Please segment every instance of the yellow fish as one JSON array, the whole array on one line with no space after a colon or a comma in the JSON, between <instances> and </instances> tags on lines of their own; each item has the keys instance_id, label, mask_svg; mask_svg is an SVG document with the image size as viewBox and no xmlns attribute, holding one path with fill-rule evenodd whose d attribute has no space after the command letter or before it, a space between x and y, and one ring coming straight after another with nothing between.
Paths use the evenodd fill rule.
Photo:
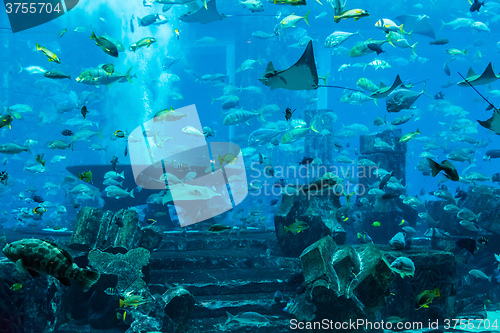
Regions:
<instances>
[{"instance_id":1,"label":"yellow fish","mask_svg":"<svg viewBox=\"0 0 500 333\"><path fill-rule=\"evenodd\" d=\"M232 153L229 153L223 156L223 157L219 155L218 158L220 166L221 165L225 162L229 165L232 164L237 161L237 157L236 155Z\"/></svg>"},{"instance_id":2,"label":"yellow fish","mask_svg":"<svg viewBox=\"0 0 500 333\"><path fill-rule=\"evenodd\" d=\"M433 299L436 297L440 297L440 292L438 288L433 289L435 290L425 290L418 295L416 299L415 307L416 311L422 308L428 308L430 303L432 303Z\"/></svg>"},{"instance_id":3,"label":"yellow fish","mask_svg":"<svg viewBox=\"0 0 500 333\"><path fill-rule=\"evenodd\" d=\"M36 46L36 50L38 51L42 51L43 54L47 56L48 60L48 61L52 61L60 64L61 63L59 58L58 58L56 54L46 48L41 46L37 43Z\"/></svg>"},{"instance_id":4,"label":"yellow fish","mask_svg":"<svg viewBox=\"0 0 500 333\"><path fill-rule=\"evenodd\" d=\"M309 228L309 226L307 223L300 221L296 219L294 223L288 226L284 226L284 228L285 234L289 232L291 232L295 234L297 234L304 230Z\"/></svg>"},{"instance_id":5,"label":"yellow fish","mask_svg":"<svg viewBox=\"0 0 500 333\"><path fill-rule=\"evenodd\" d=\"M22 289L23 285L20 283L15 283L15 285L14 283L10 289L14 291L18 291L18 290Z\"/></svg>"}]
</instances>

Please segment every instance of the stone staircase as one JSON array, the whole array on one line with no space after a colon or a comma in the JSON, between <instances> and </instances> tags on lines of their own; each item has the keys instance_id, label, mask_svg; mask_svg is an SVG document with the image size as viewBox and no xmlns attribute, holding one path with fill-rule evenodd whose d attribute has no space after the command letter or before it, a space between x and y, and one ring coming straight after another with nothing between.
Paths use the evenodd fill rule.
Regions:
<instances>
[{"instance_id":1,"label":"stone staircase","mask_svg":"<svg viewBox=\"0 0 500 333\"><path fill-rule=\"evenodd\" d=\"M287 301L277 305L272 298L278 289L285 295L294 296L297 285L287 281L292 274L302 271L299 258L281 257L274 232L237 234L233 233L214 234L207 232L191 232L184 236L179 233L169 233L164 235L159 249L152 253L151 263L150 288L152 293L157 292L162 293L168 285L181 285L194 295L196 303L191 315L189 332L275 332L288 332L291 316L283 310ZM240 326L233 322L228 325L224 325L228 317L226 311L234 315L247 311L257 312L268 317L271 324L258 328L254 326Z\"/></svg>"}]
</instances>

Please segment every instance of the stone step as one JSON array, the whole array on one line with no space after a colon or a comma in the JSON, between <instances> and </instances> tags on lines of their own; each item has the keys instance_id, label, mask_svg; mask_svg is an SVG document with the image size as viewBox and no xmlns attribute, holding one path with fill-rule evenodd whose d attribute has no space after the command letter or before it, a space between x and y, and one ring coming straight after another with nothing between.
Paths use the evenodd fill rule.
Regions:
<instances>
[{"instance_id":1,"label":"stone step","mask_svg":"<svg viewBox=\"0 0 500 333\"><path fill-rule=\"evenodd\" d=\"M223 318L192 318L189 322L189 333L214 333L229 332L246 333L244 332L253 333L290 333L290 319L286 314L283 316L279 316L278 318L272 317L267 325L258 327L259 326L249 325L241 326L236 322L234 321L225 325L227 319L227 315Z\"/></svg>"},{"instance_id":2,"label":"stone step","mask_svg":"<svg viewBox=\"0 0 500 333\"><path fill-rule=\"evenodd\" d=\"M215 317L227 317L226 311L232 313L236 314L240 312L255 312L268 315L282 315L287 302L282 301L278 304L273 301L274 292L270 293L237 294L223 295L218 295L202 296L196 297L196 304L191 314L191 318L202 318L206 317L210 318Z\"/></svg>"},{"instance_id":3,"label":"stone step","mask_svg":"<svg viewBox=\"0 0 500 333\"><path fill-rule=\"evenodd\" d=\"M73 322L66 323L60 326L59 329L55 330L54 333L76 333L74 332L83 333L124 333L128 327L122 326L110 329L99 329L93 328L88 324L84 325L75 321L71 321Z\"/></svg>"},{"instance_id":4,"label":"stone step","mask_svg":"<svg viewBox=\"0 0 500 333\"><path fill-rule=\"evenodd\" d=\"M195 296L219 295L257 293L263 292L268 293L273 293L277 290L294 290L298 287L294 285L289 285L285 283L288 277L298 271L291 269L282 269L278 271L271 270L265 271L253 269L233 269L229 270L215 270L207 271L203 270L195 271L178 271L174 270L166 271L151 271L150 284L169 284L182 285Z\"/></svg>"},{"instance_id":5,"label":"stone step","mask_svg":"<svg viewBox=\"0 0 500 333\"><path fill-rule=\"evenodd\" d=\"M269 248L277 248L275 232L245 234L233 232L231 234L227 232L219 234L208 232L190 232L184 237L180 232L170 233L163 233L162 241L159 250L195 250L246 249L257 249L265 251Z\"/></svg>"},{"instance_id":6,"label":"stone step","mask_svg":"<svg viewBox=\"0 0 500 333\"><path fill-rule=\"evenodd\" d=\"M276 269L284 268L297 267L298 259L294 258L274 256L268 256L265 252L253 249L239 249L235 250L231 249L222 249L218 250L170 251L161 250L153 252L151 256L151 270L175 269L182 270L211 269L248 268L248 267Z\"/></svg>"}]
</instances>

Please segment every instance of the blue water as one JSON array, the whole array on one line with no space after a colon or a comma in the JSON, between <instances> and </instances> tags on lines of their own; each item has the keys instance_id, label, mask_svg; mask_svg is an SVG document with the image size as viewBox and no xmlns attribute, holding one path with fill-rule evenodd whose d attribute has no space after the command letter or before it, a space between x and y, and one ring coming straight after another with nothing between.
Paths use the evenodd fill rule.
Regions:
<instances>
[{"instance_id":1,"label":"blue water","mask_svg":"<svg viewBox=\"0 0 500 333\"><path fill-rule=\"evenodd\" d=\"M367 101L363 106L340 103L342 89L322 88L307 92L303 91L271 90L256 80L263 74L267 61L272 61L276 69L287 69L300 57L305 47L290 48L294 34L305 33L312 38L319 76L329 73L328 84L356 88L356 82L361 76L390 85L398 73L406 83L427 80L426 89L430 97L442 90L446 100L466 110L476 128L472 134L476 139L489 141L489 146L475 150L475 170L491 176L497 169L497 161L482 162L485 150L495 148L497 136L476 124L476 119L485 120L491 116L491 111L484 111L486 105L472 89L455 86L441 88L447 81L460 81L459 73L466 74L470 65L479 74L498 57L498 36L496 32L498 3L492 2L471 14L467 4L452 1L392 2L382 6L373 2L349 1L346 8L365 8L371 15L355 22L351 19L333 23L333 9L329 4L310 1L306 7L280 6L264 2L265 11L252 14L242 6L222 1L218 5L219 12L234 16L209 24L185 23L177 19L183 6L174 6L167 14L171 22L160 26L138 27L134 18L135 33L130 32L129 22L133 13L135 18L161 11L161 6L145 7L139 2L115 2L94 1L80 3L76 8L58 19L28 30L14 34L5 29L1 31L2 59L2 105L27 104L34 109L21 120L14 120L11 130L5 128L1 130L2 143L13 142L22 145L28 138L38 142L31 147L32 154L6 155L5 168L9 173L9 185L3 188L4 210L28 206L16 198L29 185L38 187L37 195L68 208L68 214L62 219L69 227L75 214L60 190L52 190L52 198L42 188L47 181L60 184L66 165L107 164L115 154L121 163L129 163L128 156L124 156L125 140L110 140L116 130L130 131L149 119L160 109L196 104L203 125L212 127L218 133L210 140L221 141L233 140L245 148L247 135L263 125L259 120L253 119L247 124L240 124L231 135L228 127L222 124L223 114L219 103L211 104L211 100L222 95L222 88L198 81L184 70L190 70L199 75L222 73L230 76L225 82L241 87L254 85L262 88L262 95L240 93L240 106L246 110L259 109L262 105L277 104L281 109L267 121L284 120L282 112L287 106L297 110L293 119L304 119L304 109L329 108L339 117L331 133L355 122L366 125L372 134L382 129L373 125L374 117L387 115L383 99L378 100L379 106ZM377 57L374 53L360 58L351 58L347 55L330 56L331 50L323 47L324 39L335 30L359 32L361 36L353 36L341 46L348 48L367 38L384 39L384 33L373 25L381 18L393 18L401 14L428 15L438 38L448 38L451 42L443 46L429 46L430 37L414 34L410 44L417 43L415 50L419 58L411 62L412 50L395 48L386 43L383 48L386 52ZM88 119L96 123L94 130L101 128L104 139L94 137L91 141L108 147L107 152L89 150L87 142L75 142L74 152L47 149L47 143L56 139L66 139L59 133L65 129L76 131L78 127L61 125L64 120L82 118L77 107L66 113L57 113L56 107L73 92L79 95L84 91L95 93L96 100L87 104L89 111ZM421 114L420 118L399 126L404 134L419 129L424 137L436 137L442 149L434 151L441 161L452 147L474 147L459 141L450 143L446 137L456 117L429 110L436 101L422 95L415 104ZM74 82L81 70L110 62L114 63L117 72L124 73L133 65L134 83L116 83L109 87L94 87ZM414 170L424 144L417 139L408 142L407 173L408 194L417 194L423 186L427 192L436 188L439 177L433 179ZM283 39L258 40L250 35L258 29L272 34L276 24L288 14L304 15L310 9L309 26L301 19L296 27L285 30ZM92 29L99 35L106 33L124 43L126 49L116 60L102 52L89 37ZM478 32L469 27L454 30L447 26L440 30L441 20L449 22L458 17L469 17L489 24L490 32ZM285 167L301 161L305 154L283 152L282 147L258 149L262 154L272 154L274 164ZM20 68L34 65L60 70L71 75L72 80L48 80L38 74L18 73ZM181 59L166 72L178 75L181 81L164 83L158 82L162 59L166 55ZM44 153L47 164L44 174L33 174L20 170L29 161L33 162L36 153ZM341 64L368 63L375 59L386 60L392 67L388 69L352 68L339 72ZM468 49L467 56L459 56L450 64L451 76L446 76L442 69L443 63L451 57L444 51L449 48ZM58 54L62 61L60 65L48 62L43 54L33 51L36 42ZM129 45L148 35L158 39L151 47L132 52L127 49ZM262 61L254 69L234 74L234 69L248 58ZM340 141L351 145L346 152L352 159L358 146L358 137ZM193 43L204 36L216 37L216 45L201 46ZM487 91L498 88L496 83L478 87L479 91L496 102ZM175 100L167 95L171 89L181 93L185 99ZM65 155L66 159L56 164L49 163L54 155ZM453 162L460 173L469 162ZM6 15L2 12L2 28L10 27ZM306 99L318 97L317 104L306 105ZM258 157L256 153L247 157L247 165ZM69 31L61 38L56 37L64 27ZM87 27L85 32L73 32L77 26ZM174 29L180 29L180 38L176 38ZM324 10L327 16L314 18ZM388 121L399 115L388 114ZM451 190L457 185L448 183ZM413 89L420 90L421 84Z\"/></svg>"},{"instance_id":2,"label":"blue water","mask_svg":"<svg viewBox=\"0 0 500 333\"><path fill-rule=\"evenodd\" d=\"M297 164L305 157L329 156L326 167L343 166L332 162L342 154L356 161L360 148L359 135L376 135L389 127L373 125L375 117L386 117L388 123L404 113L388 114L384 98L354 106L340 101L345 89L321 87L310 91L272 90L258 81L271 60L276 70L288 69L300 58L306 46L290 47L298 42L297 37L308 36L312 39L317 70L320 76L328 75L327 85L358 89L356 82L362 77L390 86L399 73L404 83L415 83L414 91L421 91L425 80L426 95L420 96L411 110L419 115L397 128L404 134L418 130L422 133L408 142L406 161L406 193L426 201L439 200L428 193L439 189L444 178L442 174L434 178L415 169L428 141L440 147L431 151L441 163L454 148L468 148L475 151L471 162L451 161L462 177L473 171L482 173L489 177L499 172L498 159L482 160L487 150L498 149L499 139L495 133L479 125L476 120L487 120L493 112L485 110L488 105L473 89L456 85L471 67L480 75L490 62L498 75L500 46L500 1L487 1L480 11L471 13L468 1L366 1L348 0L345 9L363 8L371 14L356 21L347 19L335 24L333 7L325 0L308 0L307 6L289 6L263 2L264 11L253 13L234 1L218 0L218 12L229 16L225 19L207 24L186 23L178 19L187 9L177 5L163 14L159 3L146 8L141 1L94 0L81 2L70 12L48 23L17 33L12 33L6 13L0 9L0 108L24 103L32 108L32 112L22 113L23 120L13 119L12 128L0 128L0 144L13 143L23 146L27 140L33 140L29 152L12 155L0 155L0 171L8 171L7 185L0 184L0 237L7 231L22 227L33 231L46 228L66 228L71 231L81 206L102 207L108 199L99 178L89 185L96 196L93 200L78 199L66 192L82 181L65 184L64 177L71 175L65 167L93 165L109 165L113 156L118 157L120 165L130 165L130 154L125 155L127 140L116 138L115 132L121 130L127 134L154 117L158 110L196 105L202 126L210 126L215 132L208 142L234 142L243 149L248 181L254 180L255 169L262 171L264 167L257 164L259 153L270 158L275 169L297 170ZM437 38L450 39L447 45L428 45L432 38L414 33L408 42L415 45L415 56L409 48L401 49L385 43L382 47L386 52L378 56L374 53L356 59L344 54L332 55L332 49L324 47L325 38L335 31L358 32L340 46L347 51L358 43L368 39L383 40L386 34L374 25L380 18L392 19L403 14L428 16ZM251 132L275 123L287 130L292 130L283 113L286 108L296 109L291 120L306 120L306 110L329 109L338 119L328 131L342 147L342 153L330 147L315 146L306 155L303 139L290 144L264 145L249 149L247 140ZM280 109L265 115L266 123L257 117L236 126L224 126L223 120L229 110L223 110L220 103L211 99L223 96L223 87L228 84L242 87L255 86L263 89L261 94L238 92L240 108L250 111L274 104ZM273 217L279 205L271 206L271 200L282 197L279 191L269 195L251 193L236 209L211 221L241 227L240 218L247 217L252 209L261 211L266 228L274 228ZM93 94L86 104L92 132L101 129L102 138L95 136L88 142L75 142L72 150L55 150L47 148L50 142L56 140L71 141L60 133L66 129L76 132L84 126L63 124L67 121L81 121L81 100L85 94ZM130 67L136 76L132 81L97 87L75 82L83 69L94 68L112 62L117 72L124 74ZM303 19L277 37L264 40L253 37L251 32L262 31L272 34L280 20L292 14L303 16L310 10L308 26ZM106 55L89 37L93 30L98 36L106 34L124 43L125 49L117 58ZM71 75L71 79L53 80L19 69L39 65L48 70L56 69ZM485 23L491 32L478 31L469 26L456 29L441 24L458 18L468 18ZM499 81L475 87L494 105L500 106ZM138 27L136 19L154 13L167 15L169 23L159 26ZM345 140L335 137L343 128L355 123L367 126L369 131ZM61 65L51 62L34 48L37 43L56 53L61 60ZM170 213L172 221L158 221L157 226L179 230L178 221L170 205L161 209ZM154 37L158 42L133 52L128 47L144 37ZM22 168L37 165L36 154L44 154L45 168L44 173L32 173ZM388 62L392 68L374 70L370 65L364 70L354 64L367 64L377 59ZM449 63L450 77L443 70L443 64L453 58L445 52L452 48L468 51L466 55L459 55ZM467 112L460 115L445 115L439 103L448 103ZM210 74L227 74L224 83L204 82L196 78ZM42 217L32 212L39 205L31 199L35 195L43 197L47 211ZM458 187L467 191L470 183L448 181L444 183L453 196ZM297 177L285 177L284 182L308 183L316 177L306 175ZM236 69L247 59L259 60L252 69L237 73ZM166 55L179 60L166 71L161 68ZM485 144L480 146L460 141L464 133ZM453 130L453 125L468 120L474 125L466 130ZM205 37L216 38L216 44L203 45L195 42ZM91 143L107 146L107 151L90 150ZM124 208L137 206L142 211L146 201L136 201ZM355 240L357 231L349 227L347 240ZM177 75L180 80L164 81L165 73ZM277 177L259 177L271 184L281 180ZM50 163L57 154L66 158L57 163ZM486 180L483 184L498 188L498 184ZM440 91L445 99L437 101L434 97ZM30 216L21 216L20 209L26 209ZM56 184L54 189L46 189L47 183ZM68 30L60 39L57 35L64 29ZM308 139L320 136L310 131ZM315 19L323 10L328 14ZM135 32L129 29L132 18ZM343 72L338 68L351 64Z\"/></svg>"}]
</instances>

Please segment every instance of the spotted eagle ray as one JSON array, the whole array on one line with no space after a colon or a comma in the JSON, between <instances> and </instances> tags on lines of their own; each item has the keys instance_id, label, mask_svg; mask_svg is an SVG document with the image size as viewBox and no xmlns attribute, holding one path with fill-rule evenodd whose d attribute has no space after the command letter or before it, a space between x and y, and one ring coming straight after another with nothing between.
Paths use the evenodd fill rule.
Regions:
<instances>
[{"instance_id":1,"label":"spotted eagle ray","mask_svg":"<svg viewBox=\"0 0 500 333\"><path fill-rule=\"evenodd\" d=\"M326 78L321 78L325 81L325 85L318 85L319 78L317 72L312 44L310 40L305 50L301 57L294 65L287 69L283 70L276 70L271 62L269 62L264 73L258 80L263 84L269 87L273 90L279 88L291 90L314 90L320 87L340 88L355 91L360 91L354 89L343 87L326 85Z\"/></svg>"},{"instance_id":2,"label":"spotted eagle ray","mask_svg":"<svg viewBox=\"0 0 500 333\"><path fill-rule=\"evenodd\" d=\"M408 87L404 85L398 74L393 83L389 88L381 83L379 89L375 91L370 94L370 97L375 98L382 98L386 97L394 90L398 87L401 86L404 88L408 88Z\"/></svg>"},{"instance_id":3,"label":"spotted eagle ray","mask_svg":"<svg viewBox=\"0 0 500 333\"><path fill-rule=\"evenodd\" d=\"M481 85L488 84L497 80L500 79L493 71L491 61L481 75L474 74L476 73L470 68L465 79L457 83L457 85L461 86L476 85Z\"/></svg>"},{"instance_id":4,"label":"spotted eagle ray","mask_svg":"<svg viewBox=\"0 0 500 333\"><path fill-rule=\"evenodd\" d=\"M179 17L180 20L189 23L200 23L205 24L225 19L225 18L229 16L223 14L219 14L216 7L216 0L212 0L207 2L205 6L201 7L196 11L185 14Z\"/></svg>"},{"instance_id":5,"label":"spotted eagle ray","mask_svg":"<svg viewBox=\"0 0 500 333\"><path fill-rule=\"evenodd\" d=\"M496 133L494 134L500 135L500 109L494 109L493 116L485 121L477 120L480 125L494 132Z\"/></svg>"},{"instance_id":6,"label":"spotted eagle ray","mask_svg":"<svg viewBox=\"0 0 500 333\"><path fill-rule=\"evenodd\" d=\"M464 78L462 74L458 73L464 80L462 82L469 86L480 96L489 104L487 110L494 109L492 117L485 121L477 120L480 125L494 132L498 135L500 135L500 109L497 108L477 90L471 83L469 79ZM481 76L485 74L489 67L494 76L495 75L491 69L491 64L490 62L485 72ZM471 71L469 69L469 74Z\"/></svg>"}]
</instances>

